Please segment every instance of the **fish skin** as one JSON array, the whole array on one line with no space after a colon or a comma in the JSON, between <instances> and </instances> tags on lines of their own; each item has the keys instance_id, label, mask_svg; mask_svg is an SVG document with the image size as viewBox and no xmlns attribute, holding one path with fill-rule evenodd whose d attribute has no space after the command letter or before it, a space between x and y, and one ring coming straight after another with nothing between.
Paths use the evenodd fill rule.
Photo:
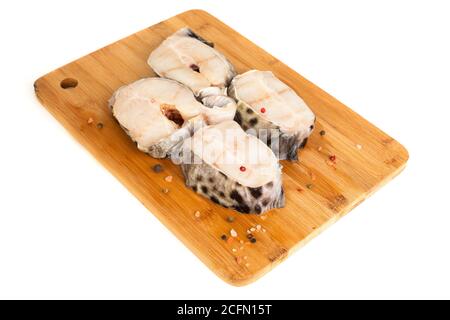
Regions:
<instances>
[{"instance_id":1,"label":"fish skin","mask_svg":"<svg viewBox=\"0 0 450 320\"><path fill-rule=\"evenodd\" d=\"M285 160L298 161L298 150L304 148L308 140L309 134L304 134L300 133L290 134L281 131L280 127L267 120L264 119L254 111L252 109L248 104L242 101L238 101L237 108L234 120L248 133L256 136L270 147L279 160ZM230 96L236 99L232 92L234 91L230 89ZM311 132L314 129L310 129Z\"/></svg>"},{"instance_id":2,"label":"fish skin","mask_svg":"<svg viewBox=\"0 0 450 320\"><path fill-rule=\"evenodd\" d=\"M194 32L189 28L184 28L186 29L180 29L188 36L194 38L207 45L211 47L212 49L215 46L213 42L211 42L200 36Z\"/></svg>"},{"instance_id":3,"label":"fish skin","mask_svg":"<svg viewBox=\"0 0 450 320\"><path fill-rule=\"evenodd\" d=\"M226 208L233 209L244 214L262 214L274 208L281 208L285 206L285 196L281 176L281 165L275 180L257 188L247 187L229 178L224 174L203 161L196 156L190 151L189 158L191 163L182 162L181 167L185 180L186 186L191 188L197 193Z\"/></svg>"}]
</instances>

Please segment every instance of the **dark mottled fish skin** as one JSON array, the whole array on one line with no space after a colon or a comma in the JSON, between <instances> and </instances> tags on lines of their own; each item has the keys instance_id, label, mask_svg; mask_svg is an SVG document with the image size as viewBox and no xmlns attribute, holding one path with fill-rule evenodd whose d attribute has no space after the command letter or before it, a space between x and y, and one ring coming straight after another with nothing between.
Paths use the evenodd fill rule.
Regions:
<instances>
[{"instance_id":1,"label":"dark mottled fish skin","mask_svg":"<svg viewBox=\"0 0 450 320\"><path fill-rule=\"evenodd\" d=\"M207 45L213 48L214 48L214 43L207 40L197 34L190 29L188 28L186 28L186 35L190 37L194 38Z\"/></svg>"},{"instance_id":2,"label":"dark mottled fish skin","mask_svg":"<svg viewBox=\"0 0 450 320\"><path fill-rule=\"evenodd\" d=\"M185 178L187 186L193 189L197 193L226 208L233 209L241 213L248 214L252 213L257 214L261 214L274 208L282 208L285 204L285 197L281 177L281 169L275 181L270 182L263 186L256 188L247 187L231 179L216 169L197 158L192 164L181 163L181 168ZM191 153L191 160L195 156Z\"/></svg>"},{"instance_id":3,"label":"dark mottled fish skin","mask_svg":"<svg viewBox=\"0 0 450 320\"><path fill-rule=\"evenodd\" d=\"M308 136L309 136L314 127L310 128L310 131L307 135L299 133L295 134L287 134L282 132L278 126L264 119L254 112L250 106L242 101L237 102L237 108L234 120L242 127L244 131L248 131L248 133L256 136L270 147L279 160L285 160L298 161L298 150L304 148L308 140ZM264 135L260 133L263 132L267 133ZM264 129L263 131L259 130Z\"/></svg>"}]
</instances>

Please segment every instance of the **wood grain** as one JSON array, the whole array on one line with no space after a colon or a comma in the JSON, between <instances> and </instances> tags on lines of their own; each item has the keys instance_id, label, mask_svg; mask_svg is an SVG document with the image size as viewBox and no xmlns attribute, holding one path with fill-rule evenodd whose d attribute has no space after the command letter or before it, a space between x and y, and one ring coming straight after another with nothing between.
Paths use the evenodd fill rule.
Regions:
<instances>
[{"instance_id":1,"label":"wood grain","mask_svg":"<svg viewBox=\"0 0 450 320\"><path fill-rule=\"evenodd\" d=\"M221 278L232 285L245 285L259 278L328 226L348 212L403 169L408 158L407 149L344 105L223 23L204 11L192 9L132 35L47 74L36 81L35 90L40 101L57 120L99 161L202 261ZM300 95L317 115L317 126L306 148L300 153L300 163L283 162L286 208L269 211L265 219L252 215L243 215L216 205L186 188L180 169L167 160L155 160L139 151L113 119L106 103L116 88L141 78L155 75L146 64L147 56L163 39L183 26L188 26L205 38L214 42L217 49L224 53L241 73L250 69L271 70ZM243 244L236 238L231 244L220 239L222 234L228 234L231 228L236 229ZM248 243L246 229L261 224L261 231L255 231L256 243ZM149 168L156 163L163 163L166 169L164 173L156 174ZM329 155L336 155L336 166L328 161ZM170 183L163 179L168 175L175 177ZM225 221L228 216L236 217L233 223ZM199 219L193 214L197 211L201 212ZM322 130L327 132L323 137L318 133ZM103 128L99 129L96 123L103 123ZM165 188L170 189L167 194L161 191ZM95 121L88 124L90 118Z\"/></svg>"}]
</instances>

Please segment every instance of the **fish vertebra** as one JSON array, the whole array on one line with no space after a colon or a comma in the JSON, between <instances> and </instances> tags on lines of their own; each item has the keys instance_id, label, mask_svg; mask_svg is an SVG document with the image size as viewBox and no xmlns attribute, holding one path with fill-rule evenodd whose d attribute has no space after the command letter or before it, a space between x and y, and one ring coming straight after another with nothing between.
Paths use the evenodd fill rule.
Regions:
<instances>
[{"instance_id":1,"label":"fish vertebra","mask_svg":"<svg viewBox=\"0 0 450 320\"><path fill-rule=\"evenodd\" d=\"M274 76L273 72L267 71L252 70L237 76L232 81L228 91L229 96L234 98L237 102L237 109L235 117L235 121L239 123L245 131L253 128L255 134L272 149L279 159L298 160L298 149L304 147L314 127L315 119L315 115L301 98L291 88Z\"/></svg>"},{"instance_id":2,"label":"fish vertebra","mask_svg":"<svg viewBox=\"0 0 450 320\"><path fill-rule=\"evenodd\" d=\"M281 167L272 151L267 146L254 136L246 134L236 122L231 120L222 122L220 124L204 127L196 131L193 136L185 141L179 154L182 171L185 177L187 186L212 201L227 208L231 208L243 213L255 213L260 214L274 208L284 207L285 199L281 176Z\"/></svg>"},{"instance_id":3,"label":"fish vertebra","mask_svg":"<svg viewBox=\"0 0 450 320\"><path fill-rule=\"evenodd\" d=\"M178 81L186 85L193 91L196 96L204 97L210 95L218 95L226 93L226 88L231 80L236 74L232 65L224 56L212 47L213 45L196 34L191 30L187 28L182 28L162 42L150 55L148 59L148 63L153 70L160 76Z\"/></svg>"}]
</instances>

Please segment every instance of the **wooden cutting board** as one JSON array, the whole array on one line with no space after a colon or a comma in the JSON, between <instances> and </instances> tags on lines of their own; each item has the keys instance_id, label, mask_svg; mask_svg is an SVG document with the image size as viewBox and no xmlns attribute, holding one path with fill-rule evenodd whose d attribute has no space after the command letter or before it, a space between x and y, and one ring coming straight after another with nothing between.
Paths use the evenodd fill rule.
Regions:
<instances>
[{"instance_id":1,"label":"wooden cutting board","mask_svg":"<svg viewBox=\"0 0 450 320\"><path fill-rule=\"evenodd\" d=\"M406 164L408 153L402 145L278 60L205 11L190 10L123 39L43 76L35 82L36 95L49 112L155 215L171 231L202 261L224 281L237 286L249 284L269 271L312 238L352 209L400 172ZM265 216L243 215L216 205L186 188L180 169L168 160L156 160L139 151L114 120L106 102L117 88L141 78L155 75L146 63L148 55L165 38L185 25L213 43L216 48L230 59L239 74L250 69L270 70L299 94L317 115L317 124L307 146L301 153L299 163L282 161L287 207L270 211ZM222 240L221 235L229 235L232 228L237 231L239 237L230 242ZM166 168L162 173L154 173L150 168L159 162ZM249 243L246 231L255 227L253 233L258 242ZM166 182L165 176L173 176L173 182ZM328 160L331 155L337 156L335 162ZM235 217L234 222L228 222L226 217ZM319 135L323 129L327 134Z\"/></svg>"}]
</instances>

